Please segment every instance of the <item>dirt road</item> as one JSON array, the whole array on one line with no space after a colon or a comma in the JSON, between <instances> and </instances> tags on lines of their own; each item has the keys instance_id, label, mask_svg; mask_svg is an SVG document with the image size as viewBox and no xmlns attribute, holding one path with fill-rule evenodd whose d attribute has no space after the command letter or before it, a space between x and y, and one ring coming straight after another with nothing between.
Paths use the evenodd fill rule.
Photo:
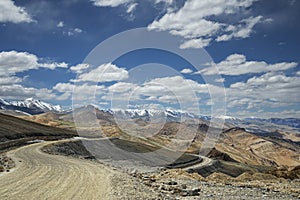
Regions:
<instances>
[{"instance_id":1,"label":"dirt road","mask_svg":"<svg viewBox=\"0 0 300 200\"><path fill-rule=\"evenodd\" d=\"M209 158L204 156L199 156L202 158L202 162L186 167L184 167L181 169L187 170L199 168L207 166L213 164L214 161L213 160Z\"/></svg>"},{"instance_id":2,"label":"dirt road","mask_svg":"<svg viewBox=\"0 0 300 200\"><path fill-rule=\"evenodd\" d=\"M111 169L105 166L85 160L75 159L68 157L53 155L49 155L40 151L41 147L52 142L44 142L25 146L10 152L9 155L16 162L17 167L8 173L2 173L0 176L0 200L9 199L113 199L109 196L111 189L111 177L115 172Z\"/></svg>"}]
</instances>

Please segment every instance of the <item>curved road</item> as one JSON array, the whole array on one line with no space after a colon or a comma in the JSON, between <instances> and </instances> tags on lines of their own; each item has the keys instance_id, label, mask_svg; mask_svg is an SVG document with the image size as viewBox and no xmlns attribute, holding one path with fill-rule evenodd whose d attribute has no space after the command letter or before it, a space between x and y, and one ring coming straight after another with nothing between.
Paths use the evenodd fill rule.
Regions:
<instances>
[{"instance_id":1,"label":"curved road","mask_svg":"<svg viewBox=\"0 0 300 200\"><path fill-rule=\"evenodd\" d=\"M210 165L212 165L214 161L210 158L204 156L200 156L198 155L201 159L202 157L202 161L199 163L197 163L193 165L187 167L183 167L182 169L187 170L199 168L204 167ZM194 155L196 154L191 154Z\"/></svg>"},{"instance_id":2,"label":"curved road","mask_svg":"<svg viewBox=\"0 0 300 200\"><path fill-rule=\"evenodd\" d=\"M44 146L58 141L31 144L11 151L7 155L13 159L17 166L8 173L0 173L0 200L31 199L115 199L111 192L115 189L112 183L112 177L118 173L118 172L105 166L91 161L57 155L52 155L42 152L40 149ZM203 162L184 168L186 170L211 164L212 160L203 156Z\"/></svg>"},{"instance_id":3,"label":"curved road","mask_svg":"<svg viewBox=\"0 0 300 200\"><path fill-rule=\"evenodd\" d=\"M40 148L53 142L43 142L22 147L12 151L8 155L16 162L17 167L10 172L0 174L0 200L9 199L110 199L109 195L111 190L111 175L115 172L112 170L105 166L85 160L55 155L51 155L41 152Z\"/></svg>"}]
</instances>

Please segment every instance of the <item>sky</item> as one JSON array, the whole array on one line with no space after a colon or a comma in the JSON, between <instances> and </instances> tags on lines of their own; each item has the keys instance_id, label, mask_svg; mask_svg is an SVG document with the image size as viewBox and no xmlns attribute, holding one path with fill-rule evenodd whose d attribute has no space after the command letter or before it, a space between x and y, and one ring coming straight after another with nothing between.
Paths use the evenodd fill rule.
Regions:
<instances>
[{"instance_id":1,"label":"sky","mask_svg":"<svg viewBox=\"0 0 300 200\"><path fill-rule=\"evenodd\" d=\"M21 100L31 97L67 107L73 105L80 106L86 103L92 103L104 108L114 108L163 109L170 108L208 115L219 114L244 118L249 117L300 117L299 93L300 89L300 25L300 2L295 0L147 0L140 1L134 0L0 0L0 98L11 100ZM158 44L146 48L125 52L114 59L108 59L119 52L127 45L131 47L151 41ZM180 56L178 52L182 52L186 56ZM189 59L197 60L193 64ZM159 46L166 49L153 48Z\"/></svg>"}]
</instances>

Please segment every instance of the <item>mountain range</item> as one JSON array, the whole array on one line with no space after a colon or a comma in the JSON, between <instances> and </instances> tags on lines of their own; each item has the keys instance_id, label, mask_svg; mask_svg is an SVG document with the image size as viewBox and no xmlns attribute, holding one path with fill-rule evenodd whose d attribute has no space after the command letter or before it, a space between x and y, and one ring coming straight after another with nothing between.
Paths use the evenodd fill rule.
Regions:
<instances>
[{"instance_id":1,"label":"mountain range","mask_svg":"<svg viewBox=\"0 0 300 200\"><path fill-rule=\"evenodd\" d=\"M210 116L200 115L178 110L166 109L162 111L150 109L132 109L122 110L118 110L104 110L104 111L114 115L121 118L141 119L146 122L152 120L159 120L163 119L167 122L178 122L190 119L212 120ZM251 132L255 131L255 132L267 130L269 133L271 128L275 130L282 128L282 126L287 126L294 129L300 129L300 118L272 118L268 119L256 118L248 118L242 119L234 117L228 116L220 116L217 118L224 119L226 123L227 123L244 128ZM40 114L48 112L61 113L67 112L59 105L53 105L49 103L39 100L32 98L28 98L22 101L20 100L9 101L0 98L0 110L8 112L14 112L14 114L18 113L24 115L33 115ZM97 107L91 106L95 108Z\"/></svg>"},{"instance_id":2,"label":"mountain range","mask_svg":"<svg viewBox=\"0 0 300 200\"><path fill-rule=\"evenodd\" d=\"M12 110L17 112L22 113L26 115L32 115L39 114L47 112L57 112L59 113L63 111L63 110L60 105L53 105L49 103L47 103L43 101L31 98L28 98L22 101L7 101L9 100L0 99L0 109L5 110Z\"/></svg>"},{"instance_id":3,"label":"mountain range","mask_svg":"<svg viewBox=\"0 0 300 200\"><path fill-rule=\"evenodd\" d=\"M45 125L75 131L82 137L103 137L120 138L137 142L145 142L143 138L147 138L147 143L159 144L165 146L167 143L169 148L175 149L179 146L186 144L186 141L193 139L187 151L191 153L198 153L210 126L214 131L214 123L212 124L210 116L200 116L182 111L168 109L159 111L150 109L106 110L100 109L92 105L83 106L70 111L65 111L56 106L38 100L30 99L22 101L10 101L1 100L0 111L5 114L15 115L18 112L22 112L24 116L18 115L19 118ZM220 116L225 122L218 140L215 146L216 149L215 156L220 156L227 160L234 160L241 163L249 165L283 166L295 166L299 164L299 157L300 131L297 124L300 120L295 118L281 119L242 119L226 116ZM82 119L88 123L90 119L101 126L98 126L93 123L80 125L74 121L74 116L78 119ZM122 120L125 119L124 123L118 124L118 119ZM177 134L179 130L184 131L183 134ZM27 108L32 114L25 113Z\"/></svg>"}]
</instances>

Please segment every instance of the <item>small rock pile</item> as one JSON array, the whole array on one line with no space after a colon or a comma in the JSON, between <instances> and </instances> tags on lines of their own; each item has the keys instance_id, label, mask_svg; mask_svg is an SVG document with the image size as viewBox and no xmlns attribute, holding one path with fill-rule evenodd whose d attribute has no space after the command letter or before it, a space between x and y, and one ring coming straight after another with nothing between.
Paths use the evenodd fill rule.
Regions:
<instances>
[{"instance_id":1,"label":"small rock pile","mask_svg":"<svg viewBox=\"0 0 300 200\"><path fill-rule=\"evenodd\" d=\"M0 155L0 172L5 172L3 171L9 172L9 170L13 168L14 166L15 168L15 164L14 161L10 158L3 154L4 155Z\"/></svg>"},{"instance_id":2,"label":"small rock pile","mask_svg":"<svg viewBox=\"0 0 300 200\"><path fill-rule=\"evenodd\" d=\"M165 170L158 173L145 173L133 172L130 174L142 183L152 189L163 197L162 199L197 199L201 198L210 199L262 199L270 200L272 199L288 200L297 199L300 197L298 192L294 189L300 185L296 183L297 180L292 181L294 187L286 190L270 187L280 182L269 179L275 177L269 174L264 177L261 174L259 177L268 179L266 180L258 180L254 182L253 178L255 178L259 174L251 175L245 174L239 178L233 178L226 175L217 173L205 178L196 173L191 174L181 169L173 169L171 170ZM287 183L281 182L283 188L292 183L286 180ZM260 182L260 185L256 184Z\"/></svg>"}]
</instances>

